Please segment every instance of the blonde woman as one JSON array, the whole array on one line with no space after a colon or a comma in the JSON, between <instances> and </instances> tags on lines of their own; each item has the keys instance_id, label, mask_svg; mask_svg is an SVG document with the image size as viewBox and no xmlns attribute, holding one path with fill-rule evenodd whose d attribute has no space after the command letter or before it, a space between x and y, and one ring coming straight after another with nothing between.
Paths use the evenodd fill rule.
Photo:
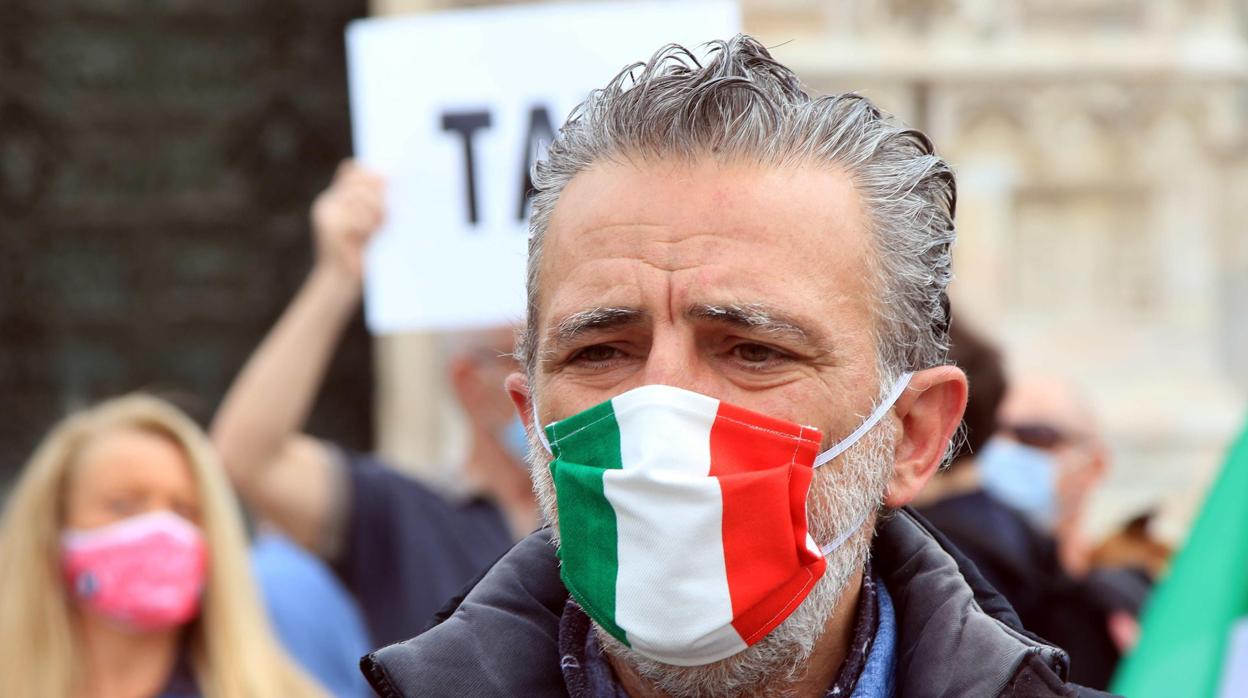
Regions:
<instances>
[{"instance_id":1,"label":"blonde woman","mask_svg":"<svg viewBox=\"0 0 1248 698\"><path fill-rule=\"evenodd\" d=\"M275 698L322 695L321 691L298 671L274 640L250 577L244 530L233 496L208 440L192 421L168 404L146 395L117 398L64 420L48 434L24 470L5 508L0 534L0 693L17 698L132 698L136 697Z\"/></svg>"}]
</instances>

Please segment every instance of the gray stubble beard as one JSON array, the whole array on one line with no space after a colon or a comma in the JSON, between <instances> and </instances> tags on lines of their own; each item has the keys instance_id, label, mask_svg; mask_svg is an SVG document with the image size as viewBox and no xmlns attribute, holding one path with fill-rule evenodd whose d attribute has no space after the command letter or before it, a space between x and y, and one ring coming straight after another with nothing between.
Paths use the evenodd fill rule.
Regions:
<instances>
[{"instance_id":1,"label":"gray stubble beard","mask_svg":"<svg viewBox=\"0 0 1248 698\"><path fill-rule=\"evenodd\" d=\"M833 470L833 463L816 471L807 499L809 532L818 544L833 540L865 517L858 530L840 547L826 556L826 571L796 610L766 637L737 654L711 664L686 667L667 664L645 656L624 645L594 622L592 627L603 651L671 698L723 698L745 696L788 696L807 671L808 663L851 580L863 570L870 551L874 528L893 471L894 433L890 423L884 422L869 432L843 455L841 470ZM530 433L530 459L535 491L542 514L552 525L552 543L558 546L557 503L549 466L549 456L540 442Z\"/></svg>"}]
</instances>

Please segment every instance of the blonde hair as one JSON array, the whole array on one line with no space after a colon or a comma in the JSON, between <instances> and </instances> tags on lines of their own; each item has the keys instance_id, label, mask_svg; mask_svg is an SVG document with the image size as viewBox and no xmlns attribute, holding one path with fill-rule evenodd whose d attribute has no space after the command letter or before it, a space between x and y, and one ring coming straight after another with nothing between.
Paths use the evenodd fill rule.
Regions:
<instances>
[{"instance_id":1,"label":"blonde hair","mask_svg":"<svg viewBox=\"0 0 1248 698\"><path fill-rule=\"evenodd\" d=\"M237 505L213 448L201 429L176 408L154 397L136 394L110 400L63 420L48 433L27 464L10 497L0 525L0 670L5 694L27 698L67 698L78 689L85 658L75 639L69 596L61 572L59 557L63 497L75 457L92 438L118 429L133 428L164 436L180 447L189 461L199 492L202 528L210 561L200 616L189 627L187 647L200 691L207 698L285 698L289 696L321 696L325 694L295 666L275 641L249 571L246 535Z\"/></svg>"}]
</instances>

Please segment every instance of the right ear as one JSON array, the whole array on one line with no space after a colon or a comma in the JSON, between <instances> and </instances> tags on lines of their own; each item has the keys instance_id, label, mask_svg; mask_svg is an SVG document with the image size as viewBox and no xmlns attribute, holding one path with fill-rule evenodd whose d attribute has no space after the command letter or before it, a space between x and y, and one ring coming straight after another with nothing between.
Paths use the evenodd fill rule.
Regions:
<instances>
[{"instance_id":1,"label":"right ear","mask_svg":"<svg viewBox=\"0 0 1248 698\"><path fill-rule=\"evenodd\" d=\"M505 388L515 407L519 417L526 428L531 430L540 428L532 423L534 414L530 400L530 389L527 378L524 373L517 371L508 375L504 383Z\"/></svg>"}]
</instances>

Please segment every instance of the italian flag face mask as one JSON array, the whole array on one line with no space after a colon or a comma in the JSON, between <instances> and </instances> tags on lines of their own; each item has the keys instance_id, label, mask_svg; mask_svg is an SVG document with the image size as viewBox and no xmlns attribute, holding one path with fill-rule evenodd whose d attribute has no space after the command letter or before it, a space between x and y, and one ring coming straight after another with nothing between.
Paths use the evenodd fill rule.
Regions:
<instances>
[{"instance_id":1,"label":"italian flag face mask","mask_svg":"<svg viewBox=\"0 0 1248 698\"><path fill-rule=\"evenodd\" d=\"M538 431L553 459L550 466L557 498L560 539L561 578L570 593L592 619L622 643L657 661L680 666L702 665L728 658L764 638L799 606L825 571L825 557L860 528L868 513L835 540L821 547L807 532L806 498L814 470L844 452L886 415L911 378L906 373L858 430L820 454L821 433L816 429L776 419L682 389L660 385L642 386Z\"/></svg>"}]
</instances>

